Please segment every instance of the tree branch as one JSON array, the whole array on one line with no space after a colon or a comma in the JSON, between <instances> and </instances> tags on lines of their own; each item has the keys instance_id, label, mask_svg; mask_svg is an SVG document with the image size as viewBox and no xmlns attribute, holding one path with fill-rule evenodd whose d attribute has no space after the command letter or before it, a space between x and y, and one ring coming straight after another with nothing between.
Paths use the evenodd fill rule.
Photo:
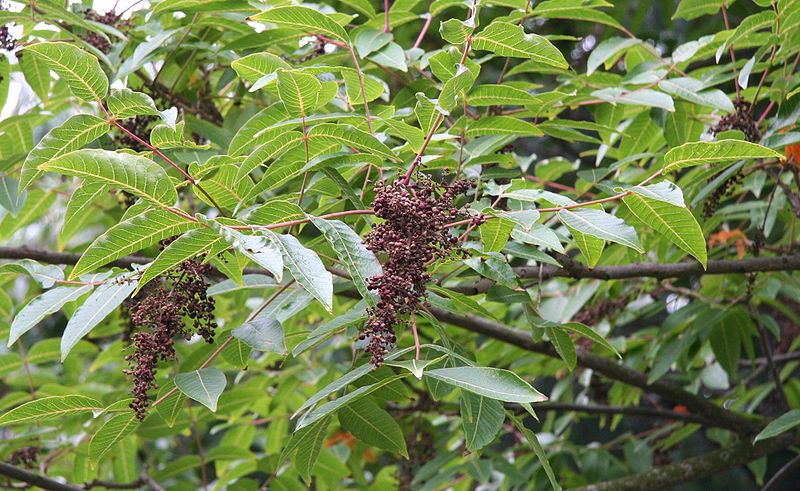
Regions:
<instances>
[{"instance_id":1,"label":"tree branch","mask_svg":"<svg viewBox=\"0 0 800 491\"><path fill-rule=\"evenodd\" d=\"M754 444L748 439L742 440L727 448L717 450L700 456L687 459L653 469L649 471L631 476L575 488L570 491L636 491L645 489L649 491L655 491L674 487L680 484L704 478L723 471L744 465L759 458L781 450L789 446L800 443L800 431L794 431Z\"/></svg>"},{"instance_id":2,"label":"tree branch","mask_svg":"<svg viewBox=\"0 0 800 491\"><path fill-rule=\"evenodd\" d=\"M686 406L693 414L701 416L718 427L745 434L754 433L760 430L760 425L756 420L727 410L700 396L689 392L674 384L661 380L650 383L646 374L612 360L590 353L578 347L578 365L591 369L611 379L657 394L673 403ZM555 358L560 357L551 344L534 342L530 333L517 329L509 328L497 322L471 315L458 315L435 308L430 308L431 312L437 319L489 337L510 343L520 348Z\"/></svg>"},{"instance_id":3,"label":"tree branch","mask_svg":"<svg viewBox=\"0 0 800 491\"><path fill-rule=\"evenodd\" d=\"M525 279L537 279L541 276L542 280L563 277L578 279L584 278L606 280L652 277L657 279L674 278L683 278L702 275L739 274L776 271L793 271L800 270L800 255L775 256L771 257L758 257L741 260L709 260L707 269L703 269L701 263L689 261L670 264L656 263L638 263L615 266L600 266L593 269L565 255L556 254L556 258L563 267L544 265L540 270L539 266L526 266L513 268L518 277ZM496 283L492 280L484 278L471 285L455 286L450 289L467 294L477 294L485 292Z\"/></svg>"},{"instance_id":4,"label":"tree branch","mask_svg":"<svg viewBox=\"0 0 800 491\"><path fill-rule=\"evenodd\" d=\"M22 469L4 462L0 462L0 474L19 481L24 482L48 491L83 491L85 489L68 484L62 483L53 479Z\"/></svg>"},{"instance_id":5,"label":"tree branch","mask_svg":"<svg viewBox=\"0 0 800 491\"><path fill-rule=\"evenodd\" d=\"M579 412L588 414L638 416L643 417L674 420L700 424L704 426L715 426L715 423L695 414L689 414L649 407L629 407L605 405L567 403L553 402L545 402L547 403L536 404L535 409L538 412L548 411Z\"/></svg>"}]
</instances>

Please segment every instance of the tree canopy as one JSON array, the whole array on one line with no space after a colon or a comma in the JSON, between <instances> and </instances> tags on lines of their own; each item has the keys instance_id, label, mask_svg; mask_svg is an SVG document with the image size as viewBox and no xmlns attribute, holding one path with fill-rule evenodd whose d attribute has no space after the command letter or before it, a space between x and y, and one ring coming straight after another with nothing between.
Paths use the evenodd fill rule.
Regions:
<instances>
[{"instance_id":1,"label":"tree canopy","mask_svg":"<svg viewBox=\"0 0 800 491\"><path fill-rule=\"evenodd\" d=\"M0 437L0 487L58 490L115 489L190 490L644 490L671 489L793 489L799 464L800 424L800 273L800 129L800 0L542 0L358 0L317 3L258 0L168 0L113 2L94 11L90 1L0 1Z\"/></svg>"}]
</instances>

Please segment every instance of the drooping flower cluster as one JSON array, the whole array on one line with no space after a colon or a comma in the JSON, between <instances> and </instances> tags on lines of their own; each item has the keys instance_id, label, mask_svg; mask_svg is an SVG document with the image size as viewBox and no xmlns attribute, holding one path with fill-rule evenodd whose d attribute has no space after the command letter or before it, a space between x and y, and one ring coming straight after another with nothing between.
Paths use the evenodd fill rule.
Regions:
<instances>
[{"instance_id":1,"label":"drooping flower cluster","mask_svg":"<svg viewBox=\"0 0 800 491\"><path fill-rule=\"evenodd\" d=\"M91 9L89 9L84 12L85 19L91 21L107 25L119 30L124 30L131 27L130 21L126 20L122 20L120 15L116 14L113 10L105 13L101 14ZM107 55L110 51L112 46L108 39L96 31L89 31L80 38L96 48Z\"/></svg>"},{"instance_id":2,"label":"drooping flower cluster","mask_svg":"<svg viewBox=\"0 0 800 491\"><path fill-rule=\"evenodd\" d=\"M746 141L757 142L761 140L761 134L754 120L747 103L741 98L737 98L734 102L735 109L733 113L723 116L717 124L711 127L711 133L715 136L724 131L733 130L738 130L744 133ZM717 210L721 201L733 192L736 187L744 179L743 166L739 171L725 179L704 202L704 218L709 219ZM710 183L725 171L721 171L708 179Z\"/></svg>"},{"instance_id":3,"label":"drooping flower cluster","mask_svg":"<svg viewBox=\"0 0 800 491\"><path fill-rule=\"evenodd\" d=\"M11 33L8 25L0 25L0 51L10 52L16 50L16 40ZM0 0L0 11L8 10L4 2ZM0 82L2 82L2 78L0 76Z\"/></svg>"},{"instance_id":4,"label":"drooping flower cluster","mask_svg":"<svg viewBox=\"0 0 800 491\"><path fill-rule=\"evenodd\" d=\"M426 271L431 262L445 257L458 250L458 238L451 234L445 226L462 215L454 204L455 198L466 193L474 184L466 180L459 180L449 185L440 185L428 178L422 178L414 183L406 185L399 181L388 184L382 182L377 184L373 207L375 215L386 220L372 229L365 239L366 247L376 253L385 253L388 257L383 267L383 273L368 279L368 287L378 293L380 300L375 308L368 311L368 318L360 339L367 340L366 351L372 355L371 362L378 367L383 361L383 354L397 342L394 327L407 325L409 317L424 301L426 285L430 278Z\"/></svg>"},{"instance_id":5,"label":"drooping flower cluster","mask_svg":"<svg viewBox=\"0 0 800 491\"><path fill-rule=\"evenodd\" d=\"M140 115L133 118L122 121L119 123L134 135L146 135L154 124L157 118L156 116L148 115ZM136 151L144 151L148 149L137 140L128 134L123 132L115 139L118 146L132 149Z\"/></svg>"},{"instance_id":6,"label":"drooping flower cluster","mask_svg":"<svg viewBox=\"0 0 800 491\"><path fill-rule=\"evenodd\" d=\"M9 464L17 466L22 465L31 469L37 461L41 450L40 446L29 446L27 447L23 447L16 450L9 456L8 461Z\"/></svg>"},{"instance_id":7,"label":"drooping flower cluster","mask_svg":"<svg viewBox=\"0 0 800 491\"><path fill-rule=\"evenodd\" d=\"M162 277L162 284L154 288L141 300L129 306L132 325L138 330L131 335L131 342L134 348L134 352L126 357L130 367L124 372L133 379L134 385L132 391L134 399L130 406L140 420L146 417L149 403L148 392L156 386L155 379L158 362L175 358L174 339L179 336L189 339L194 332L203 337L206 342L212 343L216 324L214 314L214 299L206 294L208 286L204 278L212 267L196 259L185 261ZM191 325L187 326L184 318L191 319Z\"/></svg>"}]
</instances>

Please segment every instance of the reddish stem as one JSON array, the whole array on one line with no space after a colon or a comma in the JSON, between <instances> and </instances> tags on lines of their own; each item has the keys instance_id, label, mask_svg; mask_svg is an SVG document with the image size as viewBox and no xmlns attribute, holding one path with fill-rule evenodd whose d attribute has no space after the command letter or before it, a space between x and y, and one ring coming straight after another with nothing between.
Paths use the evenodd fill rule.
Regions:
<instances>
[{"instance_id":1,"label":"reddish stem","mask_svg":"<svg viewBox=\"0 0 800 491\"><path fill-rule=\"evenodd\" d=\"M311 218L304 218L295 220L265 225L244 225L230 226L231 229L249 230L256 229L273 229L292 226L304 223L311 221ZM320 216L315 218L327 219L355 215L370 215L374 214L374 210L370 209L366 209L362 210L349 210L341 212L335 212Z\"/></svg>"},{"instance_id":2,"label":"reddish stem","mask_svg":"<svg viewBox=\"0 0 800 491\"><path fill-rule=\"evenodd\" d=\"M433 20L433 16L429 13L428 13L424 24L412 48L418 48L423 40Z\"/></svg>"}]
</instances>

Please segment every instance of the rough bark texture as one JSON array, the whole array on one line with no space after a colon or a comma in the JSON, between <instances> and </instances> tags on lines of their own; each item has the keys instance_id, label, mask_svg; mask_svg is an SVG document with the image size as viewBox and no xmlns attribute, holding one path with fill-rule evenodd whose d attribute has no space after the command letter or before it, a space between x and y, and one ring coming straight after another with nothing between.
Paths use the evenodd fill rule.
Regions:
<instances>
[{"instance_id":1,"label":"rough bark texture","mask_svg":"<svg viewBox=\"0 0 800 491\"><path fill-rule=\"evenodd\" d=\"M653 469L647 472L619 479L597 483L578 488L573 488L572 491L638 491L642 490L655 491L673 487L677 485L710 476L714 474L746 464L759 458L781 450L791 445L800 443L800 431L794 431L758 443L754 445L750 439L744 439L729 447Z\"/></svg>"}]
</instances>

